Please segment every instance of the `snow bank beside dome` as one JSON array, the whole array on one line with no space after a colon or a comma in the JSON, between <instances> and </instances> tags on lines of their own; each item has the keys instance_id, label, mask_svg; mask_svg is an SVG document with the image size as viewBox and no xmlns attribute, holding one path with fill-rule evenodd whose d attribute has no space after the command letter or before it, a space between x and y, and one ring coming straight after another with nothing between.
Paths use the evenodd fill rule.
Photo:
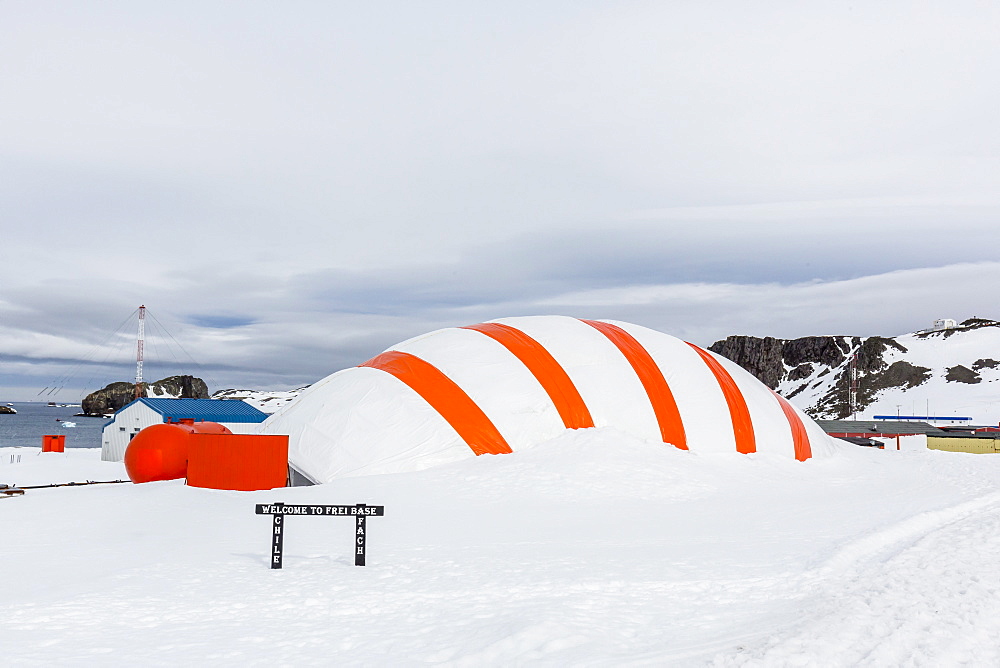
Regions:
<instances>
[{"instance_id":1,"label":"snow bank beside dome","mask_svg":"<svg viewBox=\"0 0 1000 668\"><path fill-rule=\"evenodd\" d=\"M0 501L5 539L0 568L6 575L0 610L0 647L9 666L110 665L415 665L914 666L1000 665L996 611L1000 582L987 570L1000 549L1000 457L929 451L909 452L850 447L840 456L802 463L778 455L694 454L599 428L570 431L538 447L506 457L482 457L404 475L344 478L327 485L255 492L204 490L177 481L28 490L24 496ZM0 481L21 484L117 479L125 474L121 463L100 462L100 448L38 454L38 448L18 448L23 461L9 464L9 448L0 448ZM385 505L385 516L368 520L368 566L356 568L351 553L355 523L346 519L288 518L283 571L268 570L272 518L253 514L253 505L277 503Z\"/></svg>"},{"instance_id":2,"label":"snow bank beside dome","mask_svg":"<svg viewBox=\"0 0 1000 668\"><path fill-rule=\"evenodd\" d=\"M837 446L811 419L792 407L738 365L668 335L629 323L579 320L559 315L504 319L481 325L439 330L400 343L361 366L336 373L309 387L298 399L263 422L263 433L288 434L290 463L317 482L327 482L337 477L414 471L487 453L496 454L527 449L557 437L570 428L613 427L637 438L700 452L766 452L798 459L827 455Z\"/></svg>"}]
</instances>

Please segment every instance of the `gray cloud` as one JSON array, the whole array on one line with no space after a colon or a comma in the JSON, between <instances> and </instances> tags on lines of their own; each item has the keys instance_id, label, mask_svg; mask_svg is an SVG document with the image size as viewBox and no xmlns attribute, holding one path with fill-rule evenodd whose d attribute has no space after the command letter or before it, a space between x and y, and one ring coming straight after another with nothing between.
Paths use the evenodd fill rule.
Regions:
<instances>
[{"instance_id":1,"label":"gray cloud","mask_svg":"<svg viewBox=\"0 0 1000 668\"><path fill-rule=\"evenodd\" d=\"M8 3L0 9L0 219L0 392L31 393L79 366L128 379L135 335L115 328L143 302L218 384L277 387L303 384L429 329L512 315L554 312L631 320L702 342L737 332L792 336L824 330L863 334L906 332L942 315L991 315L980 286L992 285L1000 195L1000 132L991 112L1000 105L1000 9L979 2L847 4L777 2L761 4L508 3L490 6L394 3L351 7L305 2L271 3L98 6L68 1L56 13L42 5ZM162 375L191 363L163 344ZM94 349L121 361L97 365Z\"/></svg>"}]
</instances>

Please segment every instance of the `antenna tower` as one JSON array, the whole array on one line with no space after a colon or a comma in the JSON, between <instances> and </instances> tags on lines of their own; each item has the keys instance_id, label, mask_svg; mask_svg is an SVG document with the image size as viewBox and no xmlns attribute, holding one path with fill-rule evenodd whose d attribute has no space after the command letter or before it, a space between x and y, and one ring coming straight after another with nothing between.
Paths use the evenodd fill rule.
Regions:
<instances>
[{"instance_id":1,"label":"antenna tower","mask_svg":"<svg viewBox=\"0 0 1000 668\"><path fill-rule=\"evenodd\" d=\"M141 305L138 310L137 358L135 384L135 400L145 395L143 388L143 358L144 342L145 306Z\"/></svg>"},{"instance_id":2,"label":"antenna tower","mask_svg":"<svg viewBox=\"0 0 1000 668\"><path fill-rule=\"evenodd\" d=\"M850 374L849 397L849 409L853 420L857 420L857 410L858 402L857 402L858 388L857 352L852 352L849 363Z\"/></svg>"}]
</instances>

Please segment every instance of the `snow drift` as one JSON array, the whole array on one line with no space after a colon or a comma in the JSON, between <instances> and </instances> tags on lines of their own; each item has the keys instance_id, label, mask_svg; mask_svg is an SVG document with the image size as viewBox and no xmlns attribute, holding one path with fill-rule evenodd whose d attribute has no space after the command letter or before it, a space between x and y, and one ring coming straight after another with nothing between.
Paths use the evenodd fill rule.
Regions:
<instances>
[{"instance_id":1,"label":"snow drift","mask_svg":"<svg viewBox=\"0 0 1000 668\"><path fill-rule=\"evenodd\" d=\"M1000 456L844 447L834 456L801 463L781 455L693 454L601 428L564 431L557 439L509 456L472 458L441 467L397 475L342 478L326 485L252 492L201 489L176 481L28 490L24 496L0 501L4 534L0 648L9 666L334 666L1000 666L1000 581L991 568L1000 549ZM24 485L123 478L123 463L100 461L100 448L68 448L64 454L0 446L0 481ZM386 515L369 523L368 566L356 568L351 551L355 522L293 517L284 544L284 570L268 569L272 518L254 514L255 503L384 504Z\"/></svg>"},{"instance_id":2,"label":"snow drift","mask_svg":"<svg viewBox=\"0 0 1000 668\"><path fill-rule=\"evenodd\" d=\"M837 446L815 423L736 364L666 334L624 322L586 321L556 315L505 319L468 327L442 329L401 343L360 366L332 374L317 383L262 424L263 433L290 435L289 458L293 466L316 482L327 482L339 477L419 470L483 454L500 454L530 448L574 428L613 427L635 437L698 452L767 452L802 460L829 453Z\"/></svg>"}]
</instances>

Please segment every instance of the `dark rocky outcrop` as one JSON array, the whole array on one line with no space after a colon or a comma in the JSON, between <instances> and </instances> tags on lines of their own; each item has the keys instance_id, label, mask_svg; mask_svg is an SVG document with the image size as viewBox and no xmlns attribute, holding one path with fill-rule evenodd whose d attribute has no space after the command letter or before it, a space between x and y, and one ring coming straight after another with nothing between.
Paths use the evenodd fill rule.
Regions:
<instances>
[{"instance_id":1,"label":"dark rocky outcrop","mask_svg":"<svg viewBox=\"0 0 1000 668\"><path fill-rule=\"evenodd\" d=\"M115 382L86 396L82 401L82 414L87 415L102 415L115 412L135 398L135 384L126 382Z\"/></svg>"},{"instance_id":2,"label":"dark rocky outcrop","mask_svg":"<svg viewBox=\"0 0 1000 668\"><path fill-rule=\"evenodd\" d=\"M735 362L755 376L771 389L775 388L782 379L784 371L782 363L782 356L785 340L768 337L762 338L748 336L734 335L712 344L708 350L719 354Z\"/></svg>"},{"instance_id":3,"label":"dark rocky outcrop","mask_svg":"<svg viewBox=\"0 0 1000 668\"><path fill-rule=\"evenodd\" d=\"M855 352L858 377L858 403L860 409L873 402L878 391L891 387L909 388L921 384L930 376L931 370L901 361L888 365L885 361L886 353L892 349L905 353L908 349L893 339L880 337L813 336L790 340L744 336L729 336L725 340L714 343L709 349L734 361L774 390L783 382L802 382L796 387L786 388L786 397L791 398L803 392L819 379L832 371L835 375L832 387L808 412L814 415L841 418L849 415L850 372L848 362L851 353Z\"/></svg>"},{"instance_id":4,"label":"dark rocky outcrop","mask_svg":"<svg viewBox=\"0 0 1000 668\"><path fill-rule=\"evenodd\" d=\"M962 365L957 365L947 369L947 373L945 377L947 382L958 382L970 384L978 384L983 380L977 372Z\"/></svg>"},{"instance_id":5,"label":"dark rocky outcrop","mask_svg":"<svg viewBox=\"0 0 1000 668\"><path fill-rule=\"evenodd\" d=\"M135 399L135 384L127 382L116 382L90 394L82 402L82 414L87 415L102 415L115 412ZM177 398L209 398L207 385L202 379L187 375L182 375L165 378L145 385L141 396L167 396Z\"/></svg>"},{"instance_id":6,"label":"dark rocky outcrop","mask_svg":"<svg viewBox=\"0 0 1000 668\"><path fill-rule=\"evenodd\" d=\"M853 343L861 345L858 349L858 370L863 373L877 371L886 367L883 357L890 347L904 353L908 352L907 348L893 339L875 336L862 339L854 336Z\"/></svg>"},{"instance_id":7,"label":"dark rocky outcrop","mask_svg":"<svg viewBox=\"0 0 1000 668\"><path fill-rule=\"evenodd\" d=\"M0 414L16 414L16 410L10 407L0 405Z\"/></svg>"},{"instance_id":8,"label":"dark rocky outcrop","mask_svg":"<svg viewBox=\"0 0 1000 668\"><path fill-rule=\"evenodd\" d=\"M789 380L802 380L809 377L815 370L813 363L805 362L795 367L788 372L787 376Z\"/></svg>"},{"instance_id":9,"label":"dark rocky outcrop","mask_svg":"<svg viewBox=\"0 0 1000 668\"><path fill-rule=\"evenodd\" d=\"M982 358L975 361L972 366L973 370L977 371L981 370L985 368L992 369L1000 366L1000 361L995 360L990 358Z\"/></svg>"},{"instance_id":10,"label":"dark rocky outcrop","mask_svg":"<svg viewBox=\"0 0 1000 668\"><path fill-rule=\"evenodd\" d=\"M804 363L816 363L826 366L836 366L842 363L851 349L851 345L843 337L823 336L811 336L792 340L780 340L782 344L782 360L789 366L796 367Z\"/></svg>"},{"instance_id":11,"label":"dark rocky outcrop","mask_svg":"<svg viewBox=\"0 0 1000 668\"><path fill-rule=\"evenodd\" d=\"M1000 321L989 319L973 317L959 323L959 327L966 329L974 329L983 327L996 326L1000 325Z\"/></svg>"},{"instance_id":12,"label":"dark rocky outcrop","mask_svg":"<svg viewBox=\"0 0 1000 668\"><path fill-rule=\"evenodd\" d=\"M180 375L166 378L150 384L148 388L151 395L165 395L177 398L209 398L208 388L206 383L201 379L190 375Z\"/></svg>"},{"instance_id":13,"label":"dark rocky outcrop","mask_svg":"<svg viewBox=\"0 0 1000 668\"><path fill-rule=\"evenodd\" d=\"M931 375L931 368L917 366L905 361L896 361L881 372L861 377L859 381L859 393L864 393L863 400L870 402L877 391L888 388L899 387L906 389L910 389L924 383Z\"/></svg>"},{"instance_id":14,"label":"dark rocky outcrop","mask_svg":"<svg viewBox=\"0 0 1000 668\"><path fill-rule=\"evenodd\" d=\"M844 364L849 353L860 344L860 339L855 341L847 337L832 337L814 336L791 340L734 335L712 344L708 349L728 358L747 370L770 388L776 389L783 380L804 381L786 394L789 399L808 389L809 385L806 381L817 369L822 369L817 378ZM839 413L840 407L824 406L824 410Z\"/></svg>"}]
</instances>

